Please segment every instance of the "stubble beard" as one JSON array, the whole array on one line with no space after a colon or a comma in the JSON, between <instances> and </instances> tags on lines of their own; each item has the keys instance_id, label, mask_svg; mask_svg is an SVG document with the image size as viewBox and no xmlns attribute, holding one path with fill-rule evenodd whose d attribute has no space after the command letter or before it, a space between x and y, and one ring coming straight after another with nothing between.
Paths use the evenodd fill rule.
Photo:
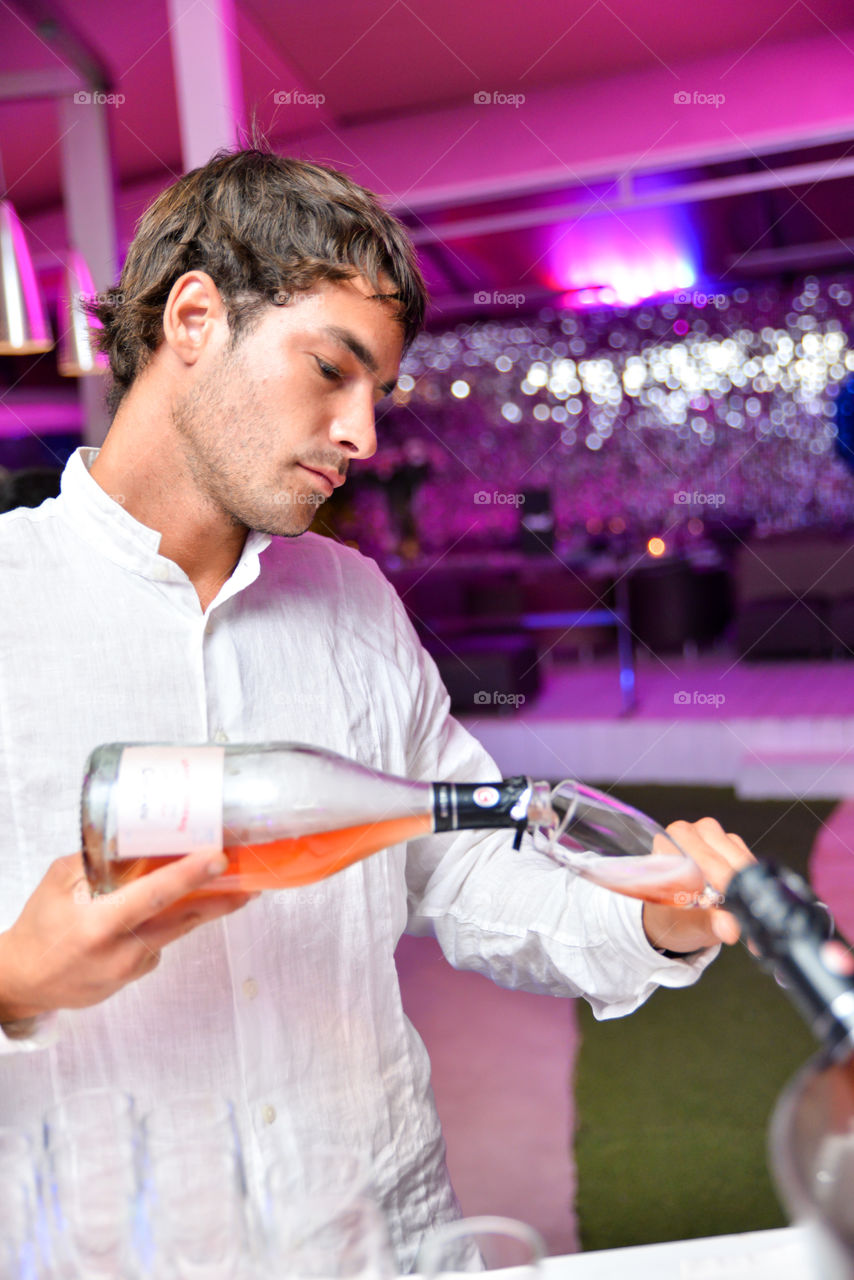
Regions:
<instances>
[{"instance_id":1,"label":"stubble beard","mask_svg":"<svg viewBox=\"0 0 854 1280\"><path fill-rule=\"evenodd\" d=\"M237 349L228 347L220 364L203 376L171 410L172 424L183 455L183 460L197 490L204 500L233 526L281 537L298 537L309 528L319 507L327 498L317 491L306 492L296 479L292 486L273 491L262 490L235 465L241 451L226 449L221 424L237 414L227 395L229 384L246 389L240 427L243 444L255 439L258 449L263 449L261 424L253 432L251 415L251 383L245 376L245 366Z\"/></svg>"}]
</instances>

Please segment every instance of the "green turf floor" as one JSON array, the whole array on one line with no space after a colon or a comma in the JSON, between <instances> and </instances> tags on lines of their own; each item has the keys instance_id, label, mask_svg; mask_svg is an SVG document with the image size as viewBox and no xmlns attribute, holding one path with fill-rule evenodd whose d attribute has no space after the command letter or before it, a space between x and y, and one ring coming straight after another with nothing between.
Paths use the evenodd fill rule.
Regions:
<instances>
[{"instance_id":1,"label":"green turf floor","mask_svg":"<svg viewBox=\"0 0 854 1280\"><path fill-rule=\"evenodd\" d=\"M772 977L761 971L741 944L725 950L694 987L681 990L658 990L644 1007L628 1018L596 1023L585 1002L578 1001L582 1043L576 1070L578 1214L584 1250L775 1227L786 1223L767 1170L766 1136L769 1117L782 1087L817 1048L810 1034ZM711 814L745 838L759 857L772 858L803 872L817 828L834 807L831 803L748 802L737 800L731 790L703 788L619 787L612 792L663 822Z\"/></svg>"}]
</instances>

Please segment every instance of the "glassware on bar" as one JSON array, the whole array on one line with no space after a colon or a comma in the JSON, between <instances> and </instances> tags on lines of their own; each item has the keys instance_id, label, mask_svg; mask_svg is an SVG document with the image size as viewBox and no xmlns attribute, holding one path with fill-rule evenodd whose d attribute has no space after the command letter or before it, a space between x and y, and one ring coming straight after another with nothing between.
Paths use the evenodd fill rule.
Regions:
<instances>
[{"instance_id":1,"label":"glassware on bar","mask_svg":"<svg viewBox=\"0 0 854 1280\"><path fill-rule=\"evenodd\" d=\"M100 1143L133 1143L136 1138L136 1125L135 1102L130 1093L108 1086L73 1092L47 1109L43 1116L44 1145L49 1149L58 1143L65 1142L75 1143L96 1140Z\"/></svg>"},{"instance_id":2,"label":"glassware on bar","mask_svg":"<svg viewBox=\"0 0 854 1280\"><path fill-rule=\"evenodd\" d=\"M85 1276L89 1280L99 1277L109 1280L134 1274L136 1258L136 1234L139 1182L135 1144L116 1143L93 1136L87 1141L72 1142L66 1138L55 1141L46 1152L45 1207L53 1253L61 1276Z\"/></svg>"},{"instance_id":3,"label":"glassware on bar","mask_svg":"<svg viewBox=\"0 0 854 1280\"><path fill-rule=\"evenodd\" d=\"M0 1170L0 1276L5 1280L37 1280L40 1274L40 1257L38 1245L37 1208L32 1193L32 1183L27 1173L19 1177L13 1176L11 1169L5 1167Z\"/></svg>"},{"instance_id":4,"label":"glassware on bar","mask_svg":"<svg viewBox=\"0 0 854 1280\"><path fill-rule=\"evenodd\" d=\"M392 1280L397 1274L385 1223L377 1206L370 1197L357 1196L344 1203L338 1195L326 1196L322 1194L294 1200L287 1209L282 1205L273 1233L267 1239L265 1262L268 1277L295 1276L311 1280Z\"/></svg>"},{"instance_id":5,"label":"glassware on bar","mask_svg":"<svg viewBox=\"0 0 854 1280\"><path fill-rule=\"evenodd\" d=\"M135 1235L140 1173L138 1135L134 1098L125 1091L108 1086L70 1093L46 1110L43 1117L44 1157L43 1200L48 1233L59 1276L106 1277L132 1273L135 1263Z\"/></svg>"},{"instance_id":6,"label":"glassware on bar","mask_svg":"<svg viewBox=\"0 0 854 1280\"><path fill-rule=\"evenodd\" d=\"M248 1210L241 1163L237 1152L221 1141L190 1141L170 1146L157 1146L149 1150L146 1166L145 1205L146 1222L151 1244L150 1270L154 1276L174 1277L179 1280L235 1280L247 1273L251 1262Z\"/></svg>"},{"instance_id":7,"label":"glassware on bar","mask_svg":"<svg viewBox=\"0 0 854 1280\"><path fill-rule=\"evenodd\" d=\"M234 1107L230 1100L217 1092L198 1091L175 1096L167 1102L159 1103L144 1115L141 1125L145 1157L160 1150L179 1147L187 1143L201 1143L220 1146L240 1157L241 1147L234 1114Z\"/></svg>"},{"instance_id":8,"label":"glassware on bar","mask_svg":"<svg viewBox=\"0 0 854 1280\"><path fill-rule=\"evenodd\" d=\"M264 1232L269 1241L275 1241L285 1234L293 1218L294 1206L299 1204L300 1230L311 1229L358 1199L371 1197L371 1166L356 1151L340 1146L319 1145L307 1151L294 1150L271 1161L266 1171L262 1219Z\"/></svg>"}]
</instances>

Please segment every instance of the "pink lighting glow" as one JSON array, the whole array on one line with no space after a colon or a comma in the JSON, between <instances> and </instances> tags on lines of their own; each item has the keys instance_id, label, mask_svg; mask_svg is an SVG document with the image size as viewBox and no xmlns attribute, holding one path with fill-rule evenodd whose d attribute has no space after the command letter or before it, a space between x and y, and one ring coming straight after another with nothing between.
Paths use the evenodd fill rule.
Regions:
<instances>
[{"instance_id":1,"label":"pink lighting glow","mask_svg":"<svg viewBox=\"0 0 854 1280\"><path fill-rule=\"evenodd\" d=\"M550 242L546 255L549 283L557 290L565 290L564 305L578 307L609 305L633 305L647 298L692 289L697 279L692 230L684 208L655 208L593 214L549 231Z\"/></svg>"}]
</instances>

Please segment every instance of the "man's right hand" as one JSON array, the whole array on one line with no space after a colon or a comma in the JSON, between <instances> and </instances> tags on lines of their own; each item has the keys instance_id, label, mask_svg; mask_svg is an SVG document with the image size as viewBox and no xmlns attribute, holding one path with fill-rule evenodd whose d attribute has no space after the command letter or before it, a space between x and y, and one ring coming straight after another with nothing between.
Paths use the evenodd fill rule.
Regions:
<instances>
[{"instance_id":1,"label":"man's right hand","mask_svg":"<svg viewBox=\"0 0 854 1280\"><path fill-rule=\"evenodd\" d=\"M116 892L92 899L79 853L54 860L10 929L0 935L0 1023L22 1021L60 1008L80 1008L100 1003L124 986L152 971L159 963L161 948L202 924L235 911L251 899L252 894L214 894L185 900L193 891L204 887L224 871L225 855L191 853L129 883Z\"/></svg>"}]
</instances>

